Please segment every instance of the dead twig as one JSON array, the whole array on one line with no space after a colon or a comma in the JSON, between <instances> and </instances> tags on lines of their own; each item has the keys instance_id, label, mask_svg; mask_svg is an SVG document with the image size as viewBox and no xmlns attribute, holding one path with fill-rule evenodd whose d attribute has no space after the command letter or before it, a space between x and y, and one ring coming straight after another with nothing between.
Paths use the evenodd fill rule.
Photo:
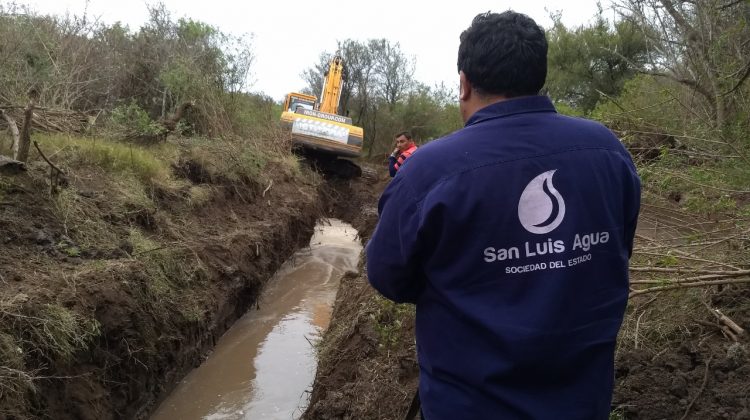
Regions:
<instances>
[{"instance_id":1,"label":"dead twig","mask_svg":"<svg viewBox=\"0 0 750 420\"><path fill-rule=\"evenodd\" d=\"M703 381L701 387L691 401L687 407L683 415L679 420L684 420L688 415L693 406L705 389L708 381L709 371L711 361L713 356L711 356L706 362L706 366Z\"/></svg>"},{"instance_id":2,"label":"dead twig","mask_svg":"<svg viewBox=\"0 0 750 420\"><path fill-rule=\"evenodd\" d=\"M44 154L36 141L33 141L34 146L42 158L50 167L50 193L54 195L57 191L57 188L61 182L65 182L66 173L63 171L49 160Z\"/></svg>"},{"instance_id":3,"label":"dead twig","mask_svg":"<svg viewBox=\"0 0 750 420\"><path fill-rule=\"evenodd\" d=\"M744 235L750 233L750 229L741 232L735 235L725 237L721 239L713 241L709 241L700 245L706 245L701 248L690 253L689 255L694 255L699 252L705 251L707 249L712 247L729 241L735 239L740 238L744 239Z\"/></svg>"},{"instance_id":4,"label":"dead twig","mask_svg":"<svg viewBox=\"0 0 750 420\"><path fill-rule=\"evenodd\" d=\"M697 182L676 172L664 171L670 175L689 183L697 186L713 190L724 192L737 193L746 194L750 193L750 190L739 190L726 188L716 187L718 186L709 185Z\"/></svg>"},{"instance_id":5,"label":"dead twig","mask_svg":"<svg viewBox=\"0 0 750 420\"><path fill-rule=\"evenodd\" d=\"M681 289L686 288L715 286L719 285L736 284L750 283L750 278L743 279L730 279L715 281L700 281L689 283L681 283L662 286L645 288L645 289L632 290L629 295L630 298L640 295L650 293L661 291Z\"/></svg>"},{"instance_id":6,"label":"dead twig","mask_svg":"<svg viewBox=\"0 0 750 420\"><path fill-rule=\"evenodd\" d=\"M270 180L269 184L264 190L262 193L262 197L265 197L265 194L272 188L273 184L273 180Z\"/></svg>"},{"instance_id":7,"label":"dead twig","mask_svg":"<svg viewBox=\"0 0 750 420\"><path fill-rule=\"evenodd\" d=\"M731 331L733 336L738 337L744 335L745 330L742 328L731 319L720 311L719 309L712 308L705 302L703 302L706 307L712 315L716 317L720 324L722 324ZM734 341L739 341L735 339Z\"/></svg>"},{"instance_id":8,"label":"dead twig","mask_svg":"<svg viewBox=\"0 0 750 420\"><path fill-rule=\"evenodd\" d=\"M59 173L65 175L64 171L63 171L51 162L44 154L36 141L33 141L33 143L40 155L45 161L48 165Z\"/></svg>"},{"instance_id":9,"label":"dead twig","mask_svg":"<svg viewBox=\"0 0 750 420\"><path fill-rule=\"evenodd\" d=\"M660 272L682 274L696 274L717 275L732 276L736 274L737 276L750 275L750 270L711 270L693 269L682 267L673 268L665 267L637 266L631 266L629 271L638 272L651 272L656 273Z\"/></svg>"},{"instance_id":10,"label":"dead twig","mask_svg":"<svg viewBox=\"0 0 750 420\"><path fill-rule=\"evenodd\" d=\"M733 265L718 261L714 260L710 260L694 257L683 255L679 255L660 253L649 252L647 251L636 250L636 254L641 255L645 255L659 257L675 258L679 259L692 261L701 262L716 266L721 266L729 268L736 271L742 270L741 269Z\"/></svg>"},{"instance_id":11,"label":"dead twig","mask_svg":"<svg viewBox=\"0 0 750 420\"><path fill-rule=\"evenodd\" d=\"M675 279L665 281L671 284L680 284L700 281L713 280L717 280L729 278L733 278L746 276L749 274L745 272L734 273L730 272L720 274L713 274L690 277L682 279ZM661 284L666 282L663 280L635 280L630 282L633 284Z\"/></svg>"},{"instance_id":12,"label":"dead twig","mask_svg":"<svg viewBox=\"0 0 750 420\"><path fill-rule=\"evenodd\" d=\"M639 344L638 340L639 336L639 330L641 319L647 312L645 309L637 319L635 328L634 337L634 348L637 350L639 348Z\"/></svg>"}]
</instances>

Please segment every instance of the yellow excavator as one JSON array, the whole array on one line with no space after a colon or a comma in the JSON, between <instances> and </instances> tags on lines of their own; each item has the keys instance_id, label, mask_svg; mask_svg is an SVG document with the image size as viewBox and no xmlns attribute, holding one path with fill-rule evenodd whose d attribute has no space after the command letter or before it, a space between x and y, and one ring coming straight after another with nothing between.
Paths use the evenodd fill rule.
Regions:
<instances>
[{"instance_id":1,"label":"yellow excavator","mask_svg":"<svg viewBox=\"0 0 750 420\"><path fill-rule=\"evenodd\" d=\"M325 76L320 101L315 96L299 93L290 93L286 95L282 113L280 118L282 125L291 131L292 143L295 149L324 173L347 178L361 176L361 168L350 160L343 158L355 158L360 156L363 142L363 129L352 124L352 119L338 112L342 89L344 64L342 58L336 54L330 61Z\"/></svg>"}]
</instances>

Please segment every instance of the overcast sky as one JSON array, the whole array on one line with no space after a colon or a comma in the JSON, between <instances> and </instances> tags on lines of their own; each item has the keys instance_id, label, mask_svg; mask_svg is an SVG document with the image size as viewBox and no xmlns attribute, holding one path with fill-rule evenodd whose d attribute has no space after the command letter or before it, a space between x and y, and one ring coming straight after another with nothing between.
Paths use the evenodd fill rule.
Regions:
<instances>
[{"instance_id":1,"label":"overcast sky","mask_svg":"<svg viewBox=\"0 0 750 420\"><path fill-rule=\"evenodd\" d=\"M236 35L252 34L255 58L248 90L265 93L279 101L287 92L299 90L306 86L299 74L316 63L322 51L334 52L338 40L353 39L363 41L374 38L383 38L399 43L405 55L416 58L416 79L429 85L444 82L451 87L457 87L456 57L460 32L468 27L476 14L488 11L502 12L510 8L529 15L545 28L550 26L549 12L561 10L564 24L571 26L589 22L596 13L596 0L544 0L502 1L466 0L449 2L392 0L366 1L288 1L284 2L248 0L242 2L226 0L162 0L174 18L187 17L216 26L222 31ZM88 15L109 23L121 21L135 31L148 19L146 4L155 4L154 0L117 1L102 0L17 0L21 4L26 4L42 14L63 14L67 11L81 16L88 2Z\"/></svg>"}]
</instances>

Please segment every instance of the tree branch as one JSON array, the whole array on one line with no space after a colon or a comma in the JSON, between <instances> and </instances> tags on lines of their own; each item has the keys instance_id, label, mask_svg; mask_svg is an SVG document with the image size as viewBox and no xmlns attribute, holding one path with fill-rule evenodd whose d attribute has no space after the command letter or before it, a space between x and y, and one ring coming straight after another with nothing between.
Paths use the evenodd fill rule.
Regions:
<instances>
[{"instance_id":1,"label":"tree branch","mask_svg":"<svg viewBox=\"0 0 750 420\"><path fill-rule=\"evenodd\" d=\"M705 97L711 104L715 106L715 98L706 88L699 84L696 80L684 78L681 78L671 74L652 71L639 70L640 73L660 77L667 78L690 87Z\"/></svg>"},{"instance_id":2,"label":"tree branch","mask_svg":"<svg viewBox=\"0 0 750 420\"><path fill-rule=\"evenodd\" d=\"M681 289L685 288L702 287L731 284L737 284L750 283L750 278L746 278L742 279L729 279L714 281L701 281L689 283L683 283L654 287L644 288L646 289L633 290L629 293L629 297L632 298L639 295L661 291Z\"/></svg>"},{"instance_id":3,"label":"tree branch","mask_svg":"<svg viewBox=\"0 0 750 420\"><path fill-rule=\"evenodd\" d=\"M670 16L674 19L675 23L688 33L688 37L691 37L695 32L695 30L687 21L674 7L674 6L670 0L660 0L660 2L666 10Z\"/></svg>"},{"instance_id":4,"label":"tree branch","mask_svg":"<svg viewBox=\"0 0 750 420\"><path fill-rule=\"evenodd\" d=\"M721 94L722 96L726 96L734 92L741 87L744 82L750 77L750 63L749 61L744 70L744 73L734 87L733 87L729 90L728 91Z\"/></svg>"},{"instance_id":5,"label":"tree branch","mask_svg":"<svg viewBox=\"0 0 750 420\"><path fill-rule=\"evenodd\" d=\"M736 0L724 5L722 5L717 7L717 10L722 10L730 8L739 4L747 0Z\"/></svg>"},{"instance_id":6,"label":"tree branch","mask_svg":"<svg viewBox=\"0 0 750 420\"><path fill-rule=\"evenodd\" d=\"M750 275L750 270L708 270L684 268L680 267L675 268L663 267L639 266L632 266L628 269L633 272L658 272L682 274L700 274L719 275L729 277L746 275Z\"/></svg>"},{"instance_id":7,"label":"tree branch","mask_svg":"<svg viewBox=\"0 0 750 420\"><path fill-rule=\"evenodd\" d=\"M40 155L43 159L51 168L55 170L60 174L64 175L65 173L59 168L50 161L44 154L36 141L33 141L33 143Z\"/></svg>"},{"instance_id":8,"label":"tree branch","mask_svg":"<svg viewBox=\"0 0 750 420\"><path fill-rule=\"evenodd\" d=\"M682 279L671 280L665 281L671 285L691 283L699 281L716 280L748 276L749 273L745 270L734 273L722 274L713 274L690 277ZM663 284L666 282L662 280L633 280L630 284Z\"/></svg>"}]
</instances>

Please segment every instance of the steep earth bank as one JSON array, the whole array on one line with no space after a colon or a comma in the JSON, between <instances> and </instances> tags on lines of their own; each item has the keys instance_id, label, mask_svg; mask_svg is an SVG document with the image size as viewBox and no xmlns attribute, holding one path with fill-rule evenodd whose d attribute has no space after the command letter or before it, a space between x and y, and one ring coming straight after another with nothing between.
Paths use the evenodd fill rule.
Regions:
<instances>
[{"instance_id":1,"label":"steep earth bank","mask_svg":"<svg viewBox=\"0 0 750 420\"><path fill-rule=\"evenodd\" d=\"M270 174L262 186L250 181L234 183L220 177L209 177L198 162L184 161L172 168L179 182L170 186L153 186L151 200L131 199L132 188L120 186L120 181L93 168L78 168L67 186L50 195L45 165L37 162L26 173L0 177L0 367L0 419L44 418L65 419L144 418L189 370L198 365L222 333L254 303L265 282L290 255L309 240L316 220L330 211L344 214L354 204L329 205L342 195L311 172L292 177L288 173Z\"/></svg>"}]
</instances>

